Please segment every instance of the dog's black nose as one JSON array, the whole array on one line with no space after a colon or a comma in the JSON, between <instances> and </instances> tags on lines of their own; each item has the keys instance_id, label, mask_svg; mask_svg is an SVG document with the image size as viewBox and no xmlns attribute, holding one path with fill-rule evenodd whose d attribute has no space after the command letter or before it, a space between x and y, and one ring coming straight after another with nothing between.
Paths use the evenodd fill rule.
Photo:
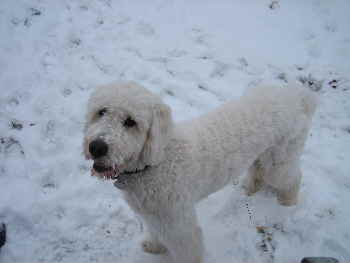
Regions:
<instances>
[{"instance_id":1,"label":"dog's black nose","mask_svg":"<svg viewBox=\"0 0 350 263\"><path fill-rule=\"evenodd\" d=\"M104 141L100 139L97 139L91 142L90 141L89 147L89 151L91 154L93 158L97 158L102 157L106 155L108 151L108 146Z\"/></svg>"}]
</instances>

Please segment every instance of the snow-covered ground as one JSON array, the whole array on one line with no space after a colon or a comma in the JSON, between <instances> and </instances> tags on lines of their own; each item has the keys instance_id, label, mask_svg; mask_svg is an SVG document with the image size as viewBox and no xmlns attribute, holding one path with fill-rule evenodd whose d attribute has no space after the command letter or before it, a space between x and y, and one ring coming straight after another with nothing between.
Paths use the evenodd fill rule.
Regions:
<instances>
[{"instance_id":1,"label":"snow-covered ground","mask_svg":"<svg viewBox=\"0 0 350 263\"><path fill-rule=\"evenodd\" d=\"M322 98L302 160L302 166L304 175L299 204L291 208L280 207L269 188L252 197L244 196L239 184L231 185L202 202L197 209L204 232L206 249L205 263L258 262L299 262L303 256L332 256L344 262L350 262L350 29L350 0L300 0L174 1L52 0L0 0L0 220L8 225L8 241L0 253L0 263L25 262L167 262L166 257L149 255L142 252L137 242L143 231L143 224L130 210L112 185L89 176L89 163L83 159L81 145L85 106L90 92L96 85L124 79L137 81L158 94L172 107L176 121L189 119L204 113L227 100L238 98L245 89L263 82L282 83L298 80L318 92Z\"/></svg>"}]
</instances>

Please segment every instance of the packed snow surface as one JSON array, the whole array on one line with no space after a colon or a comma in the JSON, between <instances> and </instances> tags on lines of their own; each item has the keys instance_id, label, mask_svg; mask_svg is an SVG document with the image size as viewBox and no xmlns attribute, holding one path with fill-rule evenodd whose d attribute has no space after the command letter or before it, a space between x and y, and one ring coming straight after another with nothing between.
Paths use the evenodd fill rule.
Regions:
<instances>
[{"instance_id":1,"label":"packed snow surface","mask_svg":"<svg viewBox=\"0 0 350 263\"><path fill-rule=\"evenodd\" d=\"M238 99L244 90L264 82L279 84L297 81L320 94L321 100L302 159L303 180L299 205L289 208L278 206L272 189L265 189L252 197L245 197L238 181L213 195L198 206L198 213L205 239L205 263L247 262L251 263L298 262L305 256L329 256L337 258L342 262L350 262L350 54L350 0L295 0L179 1L47 0L0 0L0 222L7 223L8 239L0 254L0 263L27 262L119 262L166 262L166 257L146 254L140 249L138 241L144 230L142 223L130 210L115 187L109 182L100 181L90 175L90 163L82 157L82 132L87 99L94 86L118 80L134 80L161 96L171 107L176 121L187 120L203 114L230 99Z\"/></svg>"}]
</instances>

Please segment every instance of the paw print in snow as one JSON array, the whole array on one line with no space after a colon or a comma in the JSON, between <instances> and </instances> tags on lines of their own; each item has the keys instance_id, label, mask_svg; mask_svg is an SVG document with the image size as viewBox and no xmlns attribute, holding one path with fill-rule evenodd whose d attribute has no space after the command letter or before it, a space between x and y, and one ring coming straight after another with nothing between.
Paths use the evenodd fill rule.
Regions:
<instances>
[{"instance_id":1,"label":"paw print in snow","mask_svg":"<svg viewBox=\"0 0 350 263\"><path fill-rule=\"evenodd\" d=\"M155 31L153 27L149 24L143 22L139 22L136 26L136 32L139 34L144 36L145 37L151 37L155 35Z\"/></svg>"},{"instance_id":2,"label":"paw print in snow","mask_svg":"<svg viewBox=\"0 0 350 263\"><path fill-rule=\"evenodd\" d=\"M280 1L275 0L273 1L269 4L269 8L272 10L276 9L280 7L279 2Z\"/></svg>"},{"instance_id":3,"label":"paw print in snow","mask_svg":"<svg viewBox=\"0 0 350 263\"><path fill-rule=\"evenodd\" d=\"M211 74L210 75L211 78L220 78L224 76L229 69L230 67L231 66L227 64L219 61L216 61L214 67L214 68Z\"/></svg>"},{"instance_id":4,"label":"paw print in snow","mask_svg":"<svg viewBox=\"0 0 350 263\"><path fill-rule=\"evenodd\" d=\"M329 21L324 24L324 28L327 32L332 33L337 32L338 28L337 29L337 24L333 21Z\"/></svg>"},{"instance_id":5,"label":"paw print in snow","mask_svg":"<svg viewBox=\"0 0 350 263\"><path fill-rule=\"evenodd\" d=\"M190 37L196 44L207 47L209 46L208 42L209 36L208 34L204 33L201 29L197 28L192 28L191 32L190 33Z\"/></svg>"},{"instance_id":6,"label":"paw print in snow","mask_svg":"<svg viewBox=\"0 0 350 263\"><path fill-rule=\"evenodd\" d=\"M186 55L188 53L184 50L175 49L168 52L169 57L170 56L176 58L182 57Z\"/></svg>"}]
</instances>

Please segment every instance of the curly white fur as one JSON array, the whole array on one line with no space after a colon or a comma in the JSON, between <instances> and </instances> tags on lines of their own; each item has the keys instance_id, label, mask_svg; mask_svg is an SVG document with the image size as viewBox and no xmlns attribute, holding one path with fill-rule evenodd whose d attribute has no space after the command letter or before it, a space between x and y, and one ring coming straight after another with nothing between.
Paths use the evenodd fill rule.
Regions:
<instances>
[{"instance_id":1,"label":"curly white fur","mask_svg":"<svg viewBox=\"0 0 350 263\"><path fill-rule=\"evenodd\" d=\"M212 112L197 119L173 125L170 108L162 102L160 98L135 83L121 83L98 87L89 100L84 144L86 157L91 158L88 148L89 143L96 138L103 139L109 146L108 154L101 159L108 166L117 166L127 182L122 191L126 200L134 211L142 217L147 226L149 235L142 245L144 250L151 253L162 253L167 251L174 262L189 263L202 263L203 247L201 230L198 224L194 206L198 201L219 190L248 169L248 175L245 183L247 194L254 194L263 182L277 189L279 203L283 205L296 205L301 176L299 161L308 132L312 116L317 104L315 96L311 91L296 86L284 87L260 87L251 90L238 101L226 103ZM136 120L137 126L130 128L123 127L123 122L128 116ZM147 165L151 167L141 172L129 175L125 171L143 170ZM101 117L97 115L101 108L107 108L107 113Z\"/></svg>"}]
</instances>

